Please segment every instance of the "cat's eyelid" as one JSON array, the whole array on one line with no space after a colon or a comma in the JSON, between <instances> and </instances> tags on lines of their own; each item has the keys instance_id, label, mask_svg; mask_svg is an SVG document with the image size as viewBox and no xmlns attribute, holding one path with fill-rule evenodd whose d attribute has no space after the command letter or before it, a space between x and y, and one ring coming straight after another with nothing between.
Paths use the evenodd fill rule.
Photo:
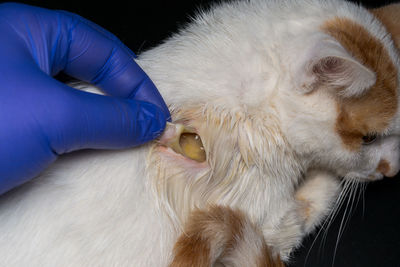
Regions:
<instances>
[{"instance_id":1,"label":"cat's eyelid","mask_svg":"<svg viewBox=\"0 0 400 267\"><path fill-rule=\"evenodd\" d=\"M362 144L368 146L366 145L370 145L376 141L380 136L378 134L372 133L374 134L369 133L369 134L363 136L362 139Z\"/></svg>"}]
</instances>

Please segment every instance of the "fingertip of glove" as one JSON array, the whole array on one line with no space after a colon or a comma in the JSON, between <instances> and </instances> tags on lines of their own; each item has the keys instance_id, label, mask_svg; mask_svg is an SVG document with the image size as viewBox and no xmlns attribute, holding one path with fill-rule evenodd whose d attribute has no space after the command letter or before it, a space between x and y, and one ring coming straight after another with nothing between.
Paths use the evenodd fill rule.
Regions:
<instances>
[{"instance_id":1,"label":"fingertip of glove","mask_svg":"<svg viewBox=\"0 0 400 267\"><path fill-rule=\"evenodd\" d=\"M140 124L140 132L141 138L139 138L139 145L150 141L155 139L160 136L163 132L166 126L166 122L171 120L170 114L168 112L167 116L164 111L159 107L153 104L149 103L143 103L145 107L144 107L142 111L144 115Z\"/></svg>"}]
</instances>

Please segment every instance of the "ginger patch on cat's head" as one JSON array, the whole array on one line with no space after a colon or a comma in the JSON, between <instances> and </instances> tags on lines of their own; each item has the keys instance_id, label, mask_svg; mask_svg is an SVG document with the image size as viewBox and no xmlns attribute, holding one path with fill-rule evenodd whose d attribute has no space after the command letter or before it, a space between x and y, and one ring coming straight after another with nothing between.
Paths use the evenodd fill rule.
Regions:
<instances>
[{"instance_id":1,"label":"ginger patch on cat's head","mask_svg":"<svg viewBox=\"0 0 400 267\"><path fill-rule=\"evenodd\" d=\"M336 130L346 148L354 151L359 149L362 144L362 137L371 134L376 134L383 133L388 127L397 110L397 89L398 85L397 76L397 69L384 46L377 38L373 36L362 26L346 18L336 18L326 22L322 27L323 31L334 38L357 60L376 74L376 82L367 90L362 95L345 98L336 98L338 114L336 122Z\"/></svg>"}]
</instances>

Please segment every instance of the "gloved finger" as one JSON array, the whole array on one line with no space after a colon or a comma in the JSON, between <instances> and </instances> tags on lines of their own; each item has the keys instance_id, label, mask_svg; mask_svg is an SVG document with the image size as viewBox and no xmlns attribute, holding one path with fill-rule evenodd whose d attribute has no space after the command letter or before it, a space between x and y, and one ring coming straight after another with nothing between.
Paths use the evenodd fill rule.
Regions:
<instances>
[{"instance_id":1,"label":"gloved finger","mask_svg":"<svg viewBox=\"0 0 400 267\"><path fill-rule=\"evenodd\" d=\"M57 118L57 114L53 115L50 124L54 126L49 129L49 140L51 140L51 147L58 154L62 154L70 151L87 148L114 149L125 148L139 145L154 139L161 134L165 127L166 119L164 112L159 107L154 104L133 99L100 95L72 89L68 88L68 95L63 97L62 107L58 111L60 118ZM63 123L57 124L59 120Z\"/></svg>"},{"instance_id":2,"label":"gloved finger","mask_svg":"<svg viewBox=\"0 0 400 267\"><path fill-rule=\"evenodd\" d=\"M115 96L135 98L155 104L164 112L167 118L170 116L168 109L154 84L133 59L134 55L117 37L93 23L77 15L63 11L54 11L21 4L10 3L1 5L0 14L2 19L0 25L4 27L3 31L8 33L24 46L30 53L32 58L40 69L51 76L62 70L74 77L95 84L104 90L107 94ZM7 41L11 40L6 36Z\"/></svg>"},{"instance_id":3,"label":"gloved finger","mask_svg":"<svg viewBox=\"0 0 400 267\"><path fill-rule=\"evenodd\" d=\"M155 104L163 111L167 118L170 116L168 109L157 89L151 80L134 60L134 55L117 37L95 24L77 15L65 12L61 13L73 21L69 36L69 51L67 61L64 70L67 74L98 86L105 91L109 95L141 100Z\"/></svg>"},{"instance_id":4,"label":"gloved finger","mask_svg":"<svg viewBox=\"0 0 400 267\"><path fill-rule=\"evenodd\" d=\"M47 167L56 160L57 156L48 145L48 140L43 136L38 135L34 132L31 131L30 125L24 125L21 131L21 122L19 121L9 120L5 131L3 128L0 134L0 163L0 195L9 190L22 184L32 178L36 176ZM0 121L3 121L1 115L0 116ZM10 114L3 114L6 116L10 116Z\"/></svg>"},{"instance_id":5,"label":"gloved finger","mask_svg":"<svg viewBox=\"0 0 400 267\"><path fill-rule=\"evenodd\" d=\"M145 73L134 60L134 53L128 48L114 35L97 25L75 14L64 11L57 11L16 3L6 3L0 5L1 24L4 32L11 36L3 36L8 40L3 45L13 39L21 43L30 53L32 58L40 69L50 75L54 75L63 70L72 76L99 86L109 95L134 98L149 102L159 106L167 116L169 112L157 89Z\"/></svg>"}]
</instances>

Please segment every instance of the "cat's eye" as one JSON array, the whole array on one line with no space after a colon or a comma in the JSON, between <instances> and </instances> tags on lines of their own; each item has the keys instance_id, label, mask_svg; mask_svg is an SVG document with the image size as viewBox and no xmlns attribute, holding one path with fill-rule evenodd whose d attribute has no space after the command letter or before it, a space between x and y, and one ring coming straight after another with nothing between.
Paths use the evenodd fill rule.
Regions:
<instances>
[{"instance_id":1,"label":"cat's eye","mask_svg":"<svg viewBox=\"0 0 400 267\"><path fill-rule=\"evenodd\" d=\"M187 158L191 159L198 162L202 162L206 161L206 153L201 139L199 135L192 129L179 124L168 124L173 126L171 127L175 127L175 137L170 140L166 145L171 148L177 153L182 155Z\"/></svg>"},{"instance_id":2,"label":"cat's eye","mask_svg":"<svg viewBox=\"0 0 400 267\"><path fill-rule=\"evenodd\" d=\"M363 145L367 145L371 144L377 139L377 135L375 134L369 134L367 135L362 137L362 139Z\"/></svg>"},{"instance_id":3,"label":"cat's eye","mask_svg":"<svg viewBox=\"0 0 400 267\"><path fill-rule=\"evenodd\" d=\"M195 160L199 162L203 162L207 159L206 158L204 147L200 138L200 136L194 133L182 133L179 140L180 147L182 148L182 152L189 158Z\"/></svg>"}]
</instances>

